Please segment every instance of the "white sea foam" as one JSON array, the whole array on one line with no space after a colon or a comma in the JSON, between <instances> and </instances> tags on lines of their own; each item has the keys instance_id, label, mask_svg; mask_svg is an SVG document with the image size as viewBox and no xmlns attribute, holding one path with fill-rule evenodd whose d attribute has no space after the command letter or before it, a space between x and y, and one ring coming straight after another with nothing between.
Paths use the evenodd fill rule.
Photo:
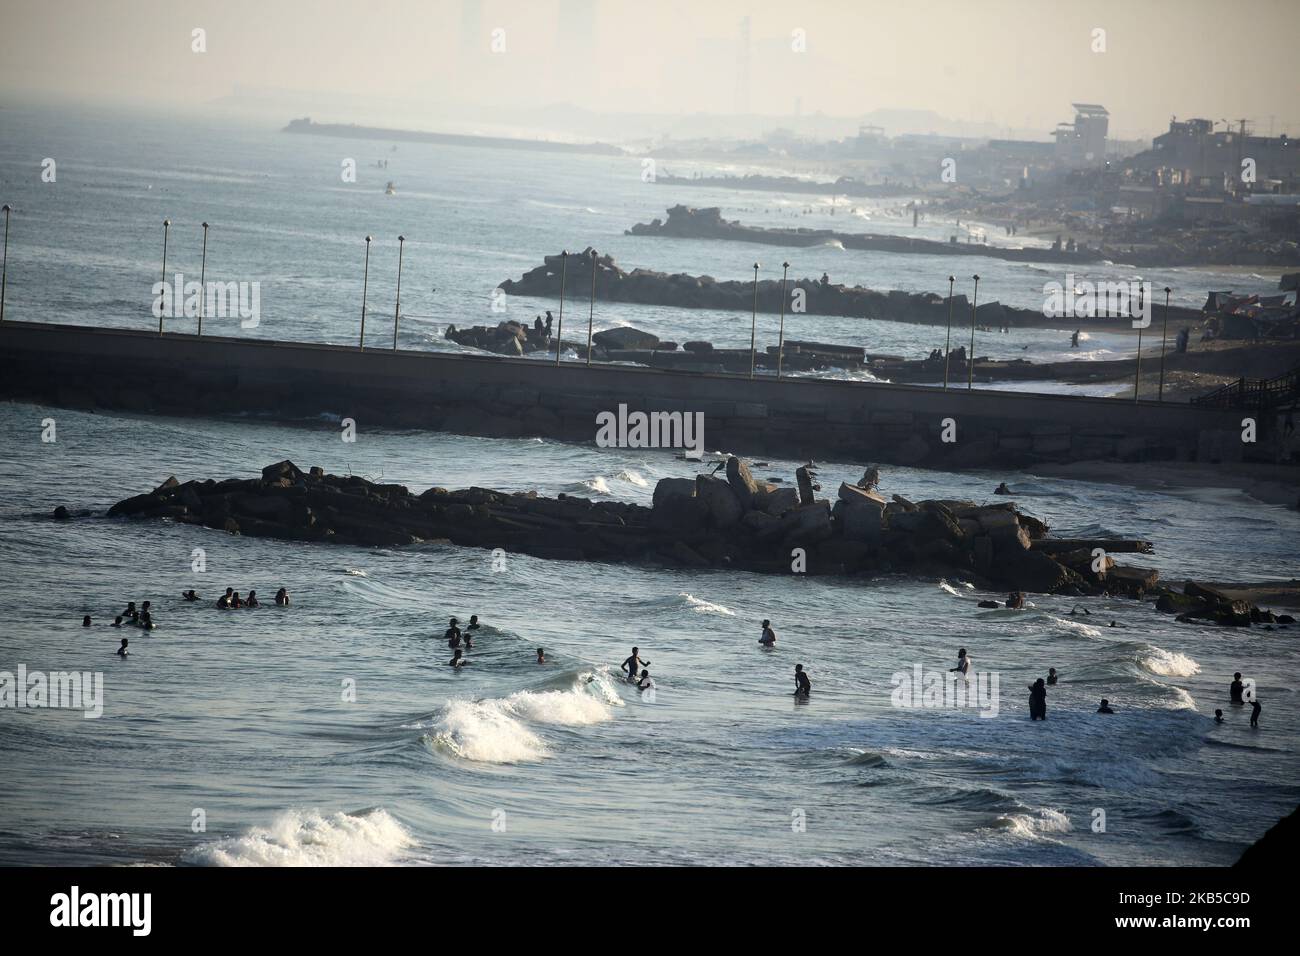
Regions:
<instances>
[{"instance_id":1,"label":"white sea foam","mask_svg":"<svg viewBox=\"0 0 1300 956\"><path fill-rule=\"evenodd\" d=\"M1016 836L1028 839L1041 839L1044 835L1068 832L1073 828L1067 815L1054 809L1043 808L1038 810L1036 815L1032 813L1017 813L1000 816L997 822L998 827Z\"/></svg>"},{"instance_id":2,"label":"white sea foam","mask_svg":"<svg viewBox=\"0 0 1300 956\"><path fill-rule=\"evenodd\" d=\"M1154 674L1172 677L1188 677L1200 673L1201 667L1195 660L1183 654L1166 650L1157 646L1151 645L1139 656L1138 663L1145 669Z\"/></svg>"},{"instance_id":3,"label":"white sea foam","mask_svg":"<svg viewBox=\"0 0 1300 956\"><path fill-rule=\"evenodd\" d=\"M251 828L241 835L203 844L187 852L183 857L184 862L212 866L372 866L392 864L404 849L413 845L415 841L402 825L381 808L355 815L339 812L326 815L318 810L293 809L278 814L269 826Z\"/></svg>"},{"instance_id":4,"label":"white sea foam","mask_svg":"<svg viewBox=\"0 0 1300 956\"><path fill-rule=\"evenodd\" d=\"M1102 637L1102 629L1075 620L1047 615L1050 621L1065 631L1089 637Z\"/></svg>"},{"instance_id":5,"label":"white sea foam","mask_svg":"<svg viewBox=\"0 0 1300 956\"><path fill-rule=\"evenodd\" d=\"M626 469L619 472L615 477L620 480L642 487L648 487L649 483L646 479L636 472L629 469Z\"/></svg>"},{"instance_id":6,"label":"white sea foam","mask_svg":"<svg viewBox=\"0 0 1300 956\"><path fill-rule=\"evenodd\" d=\"M735 616L735 612L724 606L704 600L682 591L678 596L683 599L686 607L698 613L707 614L713 614L725 616Z\"/></svg>"}]
</instances>

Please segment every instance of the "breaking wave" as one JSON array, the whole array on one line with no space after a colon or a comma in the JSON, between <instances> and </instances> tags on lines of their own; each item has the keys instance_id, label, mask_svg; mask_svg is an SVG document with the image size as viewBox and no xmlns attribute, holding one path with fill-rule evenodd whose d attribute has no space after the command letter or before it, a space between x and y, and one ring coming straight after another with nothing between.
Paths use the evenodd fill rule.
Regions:
<instances>
[{"instance_id":1,"label":"breaking wave","mask_svg":"<svg viewBox=\"0 0 1300 956\"><path fill-rule=\"evenodd\" d=\"M338 812L327 815L318 810L295 810L282 811L267 827L252 827L241 835L201 845L183 854L182 861L190 864L208 866L376 866L393 864L403 850L414 845L414 840L402 825L381 808L353 814Z\"/></svg>"}]
</instances>

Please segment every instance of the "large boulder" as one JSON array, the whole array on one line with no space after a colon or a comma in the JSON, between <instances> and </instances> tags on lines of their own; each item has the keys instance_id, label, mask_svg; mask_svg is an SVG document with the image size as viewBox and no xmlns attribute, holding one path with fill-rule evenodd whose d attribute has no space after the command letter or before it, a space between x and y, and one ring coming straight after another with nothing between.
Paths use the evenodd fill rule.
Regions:
<instances>
[{"instance_id":1,"label":"large boulder","mask_svg":"<svg viewBox=\"0 0 1300 956\"><path fill-rule=\"evenodd\" d=\"M726 477L729 485L743 509L747 511L754 507L755 499L759 492L759 486L753 478L748 465L743 459L733 456L728 458L726 465Z\"/></svg>"},{"instance_id":2,"label":"large boulder","mask_svg":"<svg viewBox=\"0 0 1300 956\"><path fill-rule=\"evenodd\" d=\"M788 529L785 539L785 546L793 546L811 544L824 540L832 536L833 532L830 510L826 501L801 506L781 519L787 524Z\"/></svg>"},{"instance_id":3,"label":"large boulder","mask_svg":"<svg viewBox=\"0 0 1300 956\"><path fill-rule=\"evenodd\" d=\"M788 487L778 487L764 494L760 499L759 506L764 512L776 516L780 516L799 506L799 495L796 489Z\"/></svg>"},{"instance_id":4,"label":"large boulder","mask_svg":"<svg viewBox=\"0 0 1300 956\"><path fill-rule=\"evenodd\" d=\"M594 343L608 349L622 349L626 350L645 349L654 349L660 344L660 339L653 334L630 327L619 327L595 333L592 337Z\"/></svg>"},{"instance_id":5,"label":"large boulder","mask_svg":"<svg viewBox=\"0 0 1300 956\"><path fill-rule=\"evenodd\" d=\"M726 481L711 475L701 475L696 477L696 497L704 503L709 527L724 529L732 527L738 523L744 511L736 495Z\"/></svg>"},{"instance_id":6,"label":"large boulder","mask_svg":"<svg viewBox=\"0 0 1300 956\"><path fill-rule=\"evenodd\" d=\"M697 527L707 516L707 505L696 495L696 481L683 478L664 478L657 483L653 496L652 522L659 528L686 529Z\"/></svg>"},{"instance_id":7,"label":"large boulder","mask_svg":"<svg viewBox=\"0 0 1300 956\"><path fill-rule=\"evenodd\" d=\"M1042 551L1018 550L995 554L991 570L996 579L1016 590L1043 593L1051 593L1073 582L1078 577Z\"/></svg>"},{"instance_id":8,"label":"large boulder","mask_svg":"<svg viewBox=\"0 0 1300 956\"><path fill-rule=\"evenodd\" d=\"M286 481L290 484L296 483L304 478L303 472L289 460L285 460L266 467L262 470L262 481L268 484L272 484L278 481Z\"/></svg>"}]
</instances>

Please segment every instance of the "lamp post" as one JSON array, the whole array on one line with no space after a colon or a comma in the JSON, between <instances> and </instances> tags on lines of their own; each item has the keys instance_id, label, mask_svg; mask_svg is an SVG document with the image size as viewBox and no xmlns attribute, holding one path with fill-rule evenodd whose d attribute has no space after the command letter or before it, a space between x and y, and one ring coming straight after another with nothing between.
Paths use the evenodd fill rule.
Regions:
<instances>
[{"instance_id":1,"label":"lamp post","mask_svg":"<svg viewBox=\"0 0 1300 956\"><path fill-rule=\"evenodd\" d=\"M9 219L12 207L8 204L4 204L2 208L5 218L3 264L0 268L0 322L3 322L4 311L5 293L7 282L7 250L9 226Z\"/></svg>"},{"instance_id":2,"label":"lamp post","mask_svg":"<svg viewBox=\"0 0 1300 956\"><path fill-rule=\"evenodd\" d=\"M953 300L953 289L956 276L950 275L948 279L950 286L948 301L947 322L947 332L945 350L944 381L944 389L947 389L949 378L949 358L951 350L951 331Z\"/></svg>"},{"instance_id":3,"label":"lamp post","mask_svg":"<svg viewBox=\"0 0 1300 956\"><path fill-rule=\"evenodd\" d=\"M567 273L567 260L568 254L567 250L563 250L561 255L562 266L559 311L556 340L556 364L559 365L561 360L563 314Z\"/></svg>"},{"instance_id":4,"label":"lamp post","mask_svg":"<svg viewBox=\"0 0 1300 956\"><path fill-rule=\"evenodd\" d=\"M393 351L397 349L398 329L400 310L400 290L404 245L404 236L399 234L399 266L397 276L396 303L394 321L393 346Z\"/></svg>"},{"instance_id":5,"label":"lamp post","mask_svg":"<svg viewBox=\"0 0 1300 956\"><path fill-rule=\"evenodd\" d=\"M973 389L973 372L974 350L976 314L978 295L978 283L981 277L977 274L973 276L975 284L972 305L972 316L970 350L967 356L968 372L968 390Z\"/></svg>"},{"instance_id":6,"label":"lamp post","mask_svg":"<svg viewBox=\"0 0 1300 956\"><path fill-rule=\"evenodd\" d=\"M596 289L597 250L591 249L591 267L592 273L591 292L589 316L589 325L587 345L586 363L589 367L591 363L592 347L592 335L594 316L594 300Z\"/></svg>"},{"instance_id":7,"label":"lamp post","mask_svg":"<svg viewBox=\"0 0 1300 956\"><path fill-rule=\"evenodd\" d=\"M778 347L778 363L777 374L778 380L781 376L783 363L783 342L784 308L789 262L783 262L783 275L781 291L781 298L780 323Z\"/></svg>"},{"instance_id":8,"label":"lamp post","mask_svg":"<svg viewBox=\"0 0 1300 956\"><path fill-rule=\"evenodd\" d=\"M756 261L753 266L754 274L753 301L753 306L751 326L751 361L750 378L754 378L756 363L756 317L758 286L758 275L760 264Z\"/></svg>"},{"instance_id":9,"label":"lamp post","mask_svg":"<svg viewBox=\"0 0 1300 956\"><path fill-rule=\"evenodd\" d=\"M200 291L200 306L198 318L198 334L201 338L206 296L205 271L206 269L206 247L209 225L206 221L202 223L203 233L202 256Z\"/></svg>"},{"instance_id":10,"label":"lamp post","mask_svg":"<svg viewBox=\"0 0 1300 956\"><path fill-rule=\"evenodd\" d=\"M1165 287L1166 299L1164 314L1160 360L1160 373L1159 378L1158 401L1163 402L1163 387L1167 333L1168 314L1171 289L1170 287Z\"/></svg>"},{"instance_id":11,"label":"lamp post","mask_svg":"<svg viewBox=\"0 0 1300 956\"><path fill-rule=\"evenodd\" d=\"M1138 338L1135 368L1135 376L1134 399L1136 403L1139 399L1140 371L1143 326L1139 324L1138 328L1139 334ZM1139 305L1139 312L1141 311L1143 303L1140 292ZM1140 290L1143 287L1139 286Z\"/></svg>"},{"instance_id":12,"label":"lamp post","mask_svg":"<svg viewBox=\"0 0 1300 956\"><path fill-rule=\"evenodd\" d=\"M367 302L368 280L368 263L370 244L372 240L372 236L366 234L365 239L366 246L363 273L363 296L359 348L363 350Z\"/></svg>"},{"instance_id":13,"label":"lamp post","mask_svg":"<svg viewBox=\"0 0 1300 956\"><path fill-rule=\"evenodd\" d=\"M162 283L166 286L166 267L168 239L170 223L170 219L164 219L164 244L162 262ZM159 313L159 320L158 335L163 335L163 312L160 308Z\"/></svg>"}]
</instances>

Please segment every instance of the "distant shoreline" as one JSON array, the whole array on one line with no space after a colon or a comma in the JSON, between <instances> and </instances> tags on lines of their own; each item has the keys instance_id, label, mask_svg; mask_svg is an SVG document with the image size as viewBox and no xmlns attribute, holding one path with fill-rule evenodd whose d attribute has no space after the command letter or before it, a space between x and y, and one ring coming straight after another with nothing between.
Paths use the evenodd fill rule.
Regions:
<instances>
[{"instance_id":1,"label":"distant shoreline","mask_svg":"<svg viewBox=\"0 0 1300 956\"><path fill-rule=\"evenodd\" d=\"M305 117L291 120L281 132L311 135L418 142L451 145L473 146L574 154L578 153L615 156L626 155L622 149L606 143L575 143L477 135L444 133L371 127L352 124L320 124Z\"/></svg>"}]
</instances>

